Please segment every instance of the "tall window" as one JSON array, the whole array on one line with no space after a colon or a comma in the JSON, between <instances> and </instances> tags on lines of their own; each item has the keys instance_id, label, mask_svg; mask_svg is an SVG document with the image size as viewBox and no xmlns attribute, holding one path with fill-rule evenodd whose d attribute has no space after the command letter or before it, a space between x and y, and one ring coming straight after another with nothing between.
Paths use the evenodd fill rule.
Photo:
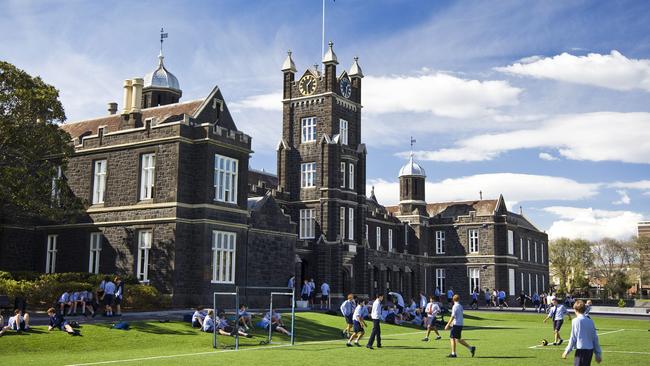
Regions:
<instances>
[{"instance_id":1,"label":"tall window","mask_svg":"<svg viewBox=\"0 0 650 366\"><path fill-rule=\"evenodd\" d=\"M48 235L47 240L46 266L45 271L47 273L55 273L56 265L57 241L58 235Z\"/></svg>"},{"instance_id":2,"label":"tall window","mask_svg":"<svg viewBox=\"0 0 650 366\"><path fill-rule=\"evenodd\" d=\"M531 260L531 243L529 239L527 241L527 261L530 262Z\"/></svg>"},{"instance_id":3,"label":"tall window","mask_svg":"<svg viewBox=\"0 0 650 366\"><path fill-rule=\"evenodd\" d=\"M515 287L515 270L513 269L508 269L509 289L509 295L513 296L516 292Z\"/></svg>"},{"instance_id":4,"label":"tall window","mask_svg":"<svg viewBox=\"0 0 650 366\"><path fill-rule=\"evenodd\" d=\"M345 162L341 162L340 164L341 182L341 188L346 188L346 166Z\"/></svg>"},{"instance_id":5,"label":"tall window","mask_svg":"<svg viewBox=\"0 0 650 366\"><path fill-rule=\"evenodd\" d=\"M446 287L445 286L445 277L446 279L445 269L441 268L437 268L435 274L436 272L436 287L442 292L444 292Z\"/></svg>"},{"instance_id":6,"label":"tall window","mask_svg":"<svg viewBox=\"0 0 650 366\"><path fill-rule=\"evenodd\" d=\"M507 237L508 243L508 254L512 255L513 253L514 255L514 233L512 230L508 230L508 239Z\"/></svg>"},{"instance_id":7,"label":"tall window","mask_svg":"<svg viewBox=\"0 0 650 366\"><path fill-rule=\"evenodd\" d=\"M445 252L445 232L443 231L436 231L435 234L435 240L436 254L444 254Z\"/></svg>"},{"instance_id":8,"label":"tall window","mask_svg":"<svg viewBox=\"0 0 650 366\"><path fill-rule=\"evenodd\" d=\"M538 246L536 240L534 243L534 260L537 264L538 260Z\"/></svg>"},{"instance_id":9,"label":"tall window","mask_svg":"<svg viewBox=\"0 0 650 366\"><path fill-rule=\"evenodd\" d=\"M308 117L306 118L302 118L301 122L302 138L302 142L304 143L308 142L312 142L316 140L316 117Z\"/></svg>"},{"instance_id":10,"label":"tall window","mask_svg":"<svg viewBox=\"0 0 650 366\"><path fill-rule=\"evenodd\" d=\"M101 244L102 237L102 233L90 233L89 256L89 266L88 273L99 274L100 255L102 247L102 242Z\"/></svg>"},{"instance_id":11,"label":"tall window","mask_svg":"<svg viewBox=\"0 0 650 366\"><path fill-rule=\"evenodd\" d=\"M150 153L148 154L143 154L141 158L141 181L140 198L141 200L150 199L153 197L153 192L155 176L155 154Z\"/></svg>"},{"instance_id":12,"label":"tall window","mask_svg":"<svg viewBox=\"0 0 650 366\"><path fill-rule=\"evenodd\" d=\"M344 146L348 144L348 121L344 120L345 119L340 119L340 134L341 142Z\"/></svg>"},{"instance_id":13,"label":"tall window","mask_svg":"<svg viewBox=\"0 0 650 366\"><path fill-rule=\"evenodd\" d=\"M62 177L62 169L60 165L59 165L55 167L55 174L52 179L51 190L51 198L52 204L60 205L60 188Z\"/></svg>"},{"instance_id":14,"label":"tall window","mask_svg":"<svg viewBox=\"0 0 650 366\"><path fill-rule=\"evenodd\" d=\"M405 246L408 246L409 242L409 228L408 223L405 223L404 226L404 240Z\"/></svg>"},{"instance_id":15,"label":"tall window","mask_svg":"<svg viewBox=\"0 0 650 366\"><path fill-rule=\"evenodd\" d=\"M215 201L219 201L229 203L237 203L238 168L238 160L219 155L215 155L214 170Z\"/></svg>"},{"instance_id":16,"label":"tall window","mask_svg":"<svg viewBox=\"0 0 650 366\"><path fill-rule=\"evenodd\" d=\"M388 229L388 250L389 252L393 252L393 231L392 229Z\"/></svg>"},{"instance_id":17,"label":"tall window","mask_svg":"<svg viewBox=\"0 0 650 366\"><path fill-rule=\"evenodd\" d=\"M152 245L152 230L142 230L138 232L138 251L137 274L137 278L142 282L148 282L149 253Z\"/></svg>"},{"instance_id":18,"label":"tall window","mask_svg":"<svg viewBox=\"0 0 650 366\"><path fill-rule=\"evenodd\" d=\"M544 244L543 242L539 244L541 244L541 263L545 263L544 256Z\"/></svg>"},{"instance_id":19,"label":"tall window","mask_svg":"<svg viewBox=\"0 0 650 366\"><path fill-rule=\"evenodd\" d=\"M350 240L354 240L354 216L355 212L354 208L349 208L348 211L348 239Z\"/></svg>"},{"instance_id":20,"label":"tall window","mask_svg":"<svg viewBox=\"0 0 650 366\"><path fill-rule=\"evenodd\" d=\"M523 260L524 252L523 242L523 238L520 238L520 260L524 261Z\"/></svg>"},{"instance_id":21,"label":"tall window","mask_svg":"<svg viewBox=\"0 0 650 366\"><path fill-rule=\"evenodd\" d=\"M520 273L521 283L521 291L524 292L525 292L524 283L524 278L525 276L523 272Z\"/></svg>"},{"instance_id":22,"label":"tall window","mask_svg":"<svg viewBox=\"0 0 650 366\"><path fill-rule=\"evenodd\" d=\"M380 250L381 246L381 227L377 226L376 231L376 249L379 250Z\"/></svg>"},{"instance_id":23,"label":"tall window","mask_svg":"<svg viewBox=\"0 0 650 366\"><path fill-rule=\"evenodd\" d=\"M369 240L369 229L367 223L365 226L365 239L368 240Z\"/></svg>"},{"instance_id":24,"label":"tall window","mask_svg":"<svg viewBox=\"0 0 650 366\"><path fill-rule=\"evenodd\" d=\"M212 283L235 283L236 245L236 233L217 231L213 231L212 246L213 253L212 264Z\"/></svg>"},{"instance_id":25,"label":"tall window","mask_svg":"<svg viewBox=\"0 0 650 366\"><path fill-rule=\"evenodd\" d=\"M93 198L92 203L95 204L104 203L104 197L106 181L106 172L107 160L98 160L94 162L94 168L93 191Z\"/></svg>"},{"instance_id":26,"label":"tall window","mask_svg":"<svg viewBox=\"0 0 650 366\"><path fill-rule=\"evenodd\" d=\"M348 186L350 189L354 189L355 187L355 168L354 164L350 163L349 164L349 173Z\"/></svg>"},{"instance_id":27,"label":"tall window","mask_svg":"<svg viewBox=\"0 0 650 366\"><path fill-rule=\"evenodd\" d=\"M542 291L545 291L545 276L546 275L542 274L542 282L541 280L542 286Z\"/></svg>"},{"instance_id":28,"label":"tall window","mask_svg":"<svg viewBox=\"0 0 650 366\"><path fill-rule=\"evenodd\" d=\"M532 277L531 273L528 273L528 293L529 295L532 291Z\"/></svg>"},{"instance_id":29,"label":"tall window","mask_svg":"<svg viewBox=\"0 0 650 366\"><path fill-rule=\"evenodd\" d=\"M315 187L316 166L316 162L310 163L301 163L301 188Z\"/></svg>"},{"instance_id":30,"label":"tall window","mask_svg":"<svg viewBox=\"0 0 650 366\"><path fill-rule=\"evenodd\" d=\"M300 232L300 239L311 239L315 237L315 209L301 209L300 212L299 228Z\"/></svg>"},{"instance_id":31,"label":"tall window","mask_svg":"<svg viewBox=\"0 0 650 366\"><path fill-rule=\"evenodd\" d=\"M479 233L477 229L469 229L468 231L469 243L469 252L472 253L478 253L479 251Z\"/></svg>"},{"instance_id":32,"label":"tall window","mask_svg":"<svg viewBox=\"0 0 650 366\"><path fill-rule=\"evenodd\" d=\"M341 240L345 239L345 225L346 211L345 207L340 207L340 232L340 236Z\"/></svg>"},{"instance_id":33,"label":"tall window","mask_svg":"<svg viewBox=\"0 0 650 366\"><path fill-rule=\"evenodd\" d=\"M539 293L539 279L538 274L535 274L535 292L538 293Z\"/></svg>"},{"instance_id":34,"label":"tall window","mask_svg":"<svg viewBox=\"0 0 650 366\"><path fill-rule=\"evenodd\" d=\"M470 294L472 293L474 289L479 289L480 292L480 269L478 268L469 268L469 286Z\"/></svg>"}]
</instances>

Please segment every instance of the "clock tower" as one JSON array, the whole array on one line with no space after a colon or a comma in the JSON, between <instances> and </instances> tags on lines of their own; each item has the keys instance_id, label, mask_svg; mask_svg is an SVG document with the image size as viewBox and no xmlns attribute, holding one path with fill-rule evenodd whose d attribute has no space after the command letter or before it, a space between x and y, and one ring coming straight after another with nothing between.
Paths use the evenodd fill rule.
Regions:
<instances>
[{"instance_id":1,"label":"clock tower","mask_svg":"<svg viewBox=\"0 0 650 366\"><path fill-rule=\"evenodd\" d=\"M297 270L297 281L312 277L319 282L329 282L334 295L354 291L354 283L359 283L355 275L363 276L363 270L354 271L354 267L362 264L358 255L365 242L366 198L366 147L361 141L361 84L363 75L356 57L349 71L337 74L337 58L331 41L322 62L324 71L319 70L317 65L306 70L299 76L290 51L282 67L283 77L283 107L282 138L278 145L277 158L278 188L284 198L284 209L298 225L298 237L301 244L297 251L300 261Z\"/></svg>"}]
</instances>

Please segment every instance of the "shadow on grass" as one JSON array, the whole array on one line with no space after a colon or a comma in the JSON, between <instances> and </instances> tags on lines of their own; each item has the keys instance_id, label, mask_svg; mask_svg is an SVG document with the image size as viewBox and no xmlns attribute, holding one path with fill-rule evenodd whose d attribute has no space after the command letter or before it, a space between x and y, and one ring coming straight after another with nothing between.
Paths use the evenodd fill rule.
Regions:
<instances>
[{"instance_id":1,"label":"shadow on grass","mask_svg":"<svg viewBox=\"0 0 650 366\"><path fill-rule=\"evenodd\" d=\"M536 357L526 356L477 356L473 358L486 359L523 359L534 358Z\"/></svg>"},{"instance_id":2,"label":"shadow on grass","mask_svg":"<svg viewBox=\"0 0 650 366\"><path fill-rule=\"evenodd\" d=\"M481 320L498 321L505 321L501 319L499 319L487 318L465 313L464 316L465 319L476 320Z\"/></svg>"},{"instance_id":3,"label":"shadow on grass","mask_svg":"<svg viewBox=\"0 0 650 366\"><path fill-rule=\"evenodd\" d=\"M44 334L49 332L45 331L36 328L30 327L28 331L24 331L18 332L11 330L6 331L3 336L3 337L22 336L28 336L34 334Z\"/></svg>"},{"instance_id":4,"label":"shadow on grass","mask_svg":"<svg viewBox=\"0 0 650 366\"><path fill-rule=\"evenodd\" d=\"M102 324L95 324L96 326L112 330L118 332L122 331L133 332L133 331L147 333L161 335L196 335L200 334L199 330L191 327L191 324L171 322L172 323L164 322L166 323L146 322L137 321L135 322L129 322L130 328L127 330L113 329L113 324L108 323ZM168 326L170 325L174 326L175 328Z\"/></svg>"}]
</instances>

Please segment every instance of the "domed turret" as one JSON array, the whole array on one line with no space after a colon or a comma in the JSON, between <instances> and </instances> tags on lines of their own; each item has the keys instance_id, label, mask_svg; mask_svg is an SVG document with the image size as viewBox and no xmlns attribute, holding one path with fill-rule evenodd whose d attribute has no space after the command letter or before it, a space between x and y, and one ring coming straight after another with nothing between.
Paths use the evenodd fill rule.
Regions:
<instances>
[{"instance_id":1,"label":"domed turret","mask_svg":"<svg viewBox=\"0 0 650 366\"><path fill-rule=\"evenodd\" d=\"M426 177L425 170L418 164L414 161L412 152L410 156L409 162L400 169L399 176L400 177L412 176L417 177Z\"/></svg>"},{"instance_id":2,"label":"domed turret","mask_svg":"<svg viewBox=\"0 0 650 366\"><path fill-rule=\"evenodd\" d=\"M177 78L166 68L163 62L164 57L161 51L158 57L159 59L158 67L153 72L149 73L144 77L143 100L143 108L147 108L170 104L177 103L182 95L182 91Z\"/></svg>"},{"instance_id":3,"label":"domed turret","mask_svg":"<svg viewBox=\"0 0 650 366\"><path fill-rule=\"evenodd\" d=\"M401 214L406 215L415 214L422 215L426 215L425 186L426 173L424 169L418 164L414 160L413 152L411 151L409 161L401 168L399 173L400 193L400 202L399 202ZM411 139L411 148L415 140Z\"/></svg>"}]
</instances>

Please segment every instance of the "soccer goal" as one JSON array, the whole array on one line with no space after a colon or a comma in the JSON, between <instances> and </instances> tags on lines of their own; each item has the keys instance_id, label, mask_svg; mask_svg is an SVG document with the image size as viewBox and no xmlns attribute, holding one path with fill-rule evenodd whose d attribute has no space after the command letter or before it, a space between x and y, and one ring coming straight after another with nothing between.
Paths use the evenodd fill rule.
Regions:
<instances>
[{"instance_id":1,"label":"soccer goal","mask_svg":"<svg viewBox=\"0 0 650 366\"><path fill-rule=\"evenodd\" d=\"M213 292L213 308L216 316L218 299L230 299L222 302L222 304L230 303L234 306L235 350L239 350L240 342L238 329L240 322L240 316L239 309L242 297L254 296L258 298L266 298L268 295L269 303L268 308L259 308L263 317L268 317L268 331L266 339L259 344L279 344L272 341L274 328L272 324L272 320L276 313L278 307L274 305L274 298L277 305L277 298L286 298L290 299L291 321L289 333L290 341L289 345L295 345L295 290L282 287L237 286L233 292ZM213 331L213 348L218 348L218 332L217 325L216 321ZM251 292L258 295L250 295ZM263 313L268 309L268 313Z\"/></svg>"}]
</instances>

